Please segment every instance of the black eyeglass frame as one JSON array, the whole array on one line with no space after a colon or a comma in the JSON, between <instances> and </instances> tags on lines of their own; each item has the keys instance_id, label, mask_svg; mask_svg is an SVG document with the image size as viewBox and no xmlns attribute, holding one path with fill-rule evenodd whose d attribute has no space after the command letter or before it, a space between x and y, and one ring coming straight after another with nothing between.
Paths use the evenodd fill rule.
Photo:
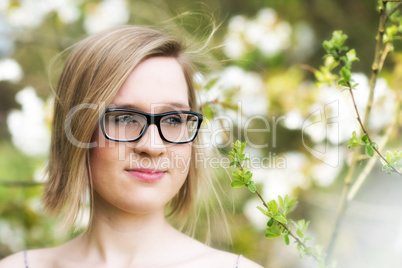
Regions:
<instances>
[{"instance_id":1,"label":"black eyeglass frame","mask_svg":"<svg viewBox=\"0 0 402 268\"><path fill-rule=\"evenodd\" d=\"M161 139L167 142L175 144L182 144L191 142L195 139L198 134L201 125L203 120L203 115L199 113L191 111L173 111L164 113L156 114L151 114L135 110L122 108L108 108L102 113L100 120L100 124L103 135L108 139L113 141L122 142L131 142L139 140L146 132L148 128L151 124L156 124ZM105 115L110 112L114 112L117 111L136 113L145 116L146 120L146 123L142 129L138 137L134 139L123 140L119 139L115 139L109 136L106 132L104 122ZM160 126L160 122L163 116L172 115L174 114L188 114L195 115L198 119L198 124L194 135L191 140L181 141L171 141L165 138L163 134Z\"/></svg>"}]
</instances>

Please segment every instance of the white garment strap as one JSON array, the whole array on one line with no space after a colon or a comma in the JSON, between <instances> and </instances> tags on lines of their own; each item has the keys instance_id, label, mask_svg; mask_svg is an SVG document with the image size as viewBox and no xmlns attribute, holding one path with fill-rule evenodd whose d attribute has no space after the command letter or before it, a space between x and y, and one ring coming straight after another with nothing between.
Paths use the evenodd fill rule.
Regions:
<instances>
[{"instance_id":1,"label":"white garment strap","mask_svg":"<svg viewBox=\"0 0 402 268\"><path fill-rule=\"evenodd\" d=\"M25 249L23 252L24 258L25 268L29 268L27 258L27 252Z\"/></svg>"},{"instance_id":2,"label":"white garment strap","mask_svg":"<svg viewBox=\"0 0 402 268\"><path fill-rule=\"evenodd\" d=\"M239 268L240 259L242 258L242 255L239 255L237 259L236 265L235 268Z\"/></svg>"}]
</instances>

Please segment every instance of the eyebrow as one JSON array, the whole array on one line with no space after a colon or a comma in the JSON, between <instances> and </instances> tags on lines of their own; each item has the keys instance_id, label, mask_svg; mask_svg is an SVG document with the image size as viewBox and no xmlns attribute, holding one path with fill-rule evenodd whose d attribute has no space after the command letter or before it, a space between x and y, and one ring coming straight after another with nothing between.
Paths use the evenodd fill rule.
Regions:
<instances>
[{"instance_id":1,"label":"eyebrow","mask_svg":"<svg viewBox=\"0 0 402 268\"><path fill-rule=\"evenodd\" d=\"M188 104L177 102L171 102L167 103L157 103L157 105L155 108L165 109L174 107L182 109L186 109L190 110L190 108ZM141 109L138 105L132 104L112 104L108 106L108 108L112 108L111 106L113 106L113 108L118 108L128 109L137 110L141 110Z\"/></svg>"}]
</instances>

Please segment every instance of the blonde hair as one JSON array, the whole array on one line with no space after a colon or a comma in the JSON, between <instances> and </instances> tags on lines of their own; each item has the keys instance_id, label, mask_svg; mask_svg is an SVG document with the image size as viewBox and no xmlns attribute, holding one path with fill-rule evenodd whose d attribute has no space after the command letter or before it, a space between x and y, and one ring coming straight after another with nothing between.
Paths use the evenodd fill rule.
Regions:
<instances>
[{"instance_id":1,"label":"blonde hair","mask_svg":"<svg viewBox=\"0 0 402 268\"><path fill-rule=\"evenodd\" d=\"M94 132L98 126L100 110L110 103L128 76L138 64L148 58L159 56L175 57L181 65L188 85L189 104L192 111L198 111L194 87L192 80L194 70L191 59L182 40L151 28L135 26L120 26L86 38L75 46L61 74L57 88L52 129L51 147L48 168L48 179L46 183L43 198L45 208L51 213L57 215L63 215L63 225L68 228L81 221L83 216L82 209L87 201L87 190L89 189L90 200L92 209L93 193L88 163L90 142ZM170 204L172 214L185 216L194 211L196 195L201 183L209 184L207 176L200 174L204 170L195 168L195 155L200 152L198 146L193 146L192 155L188 176L184 184ZM72 109L83 104L90 104L95 106L89 106L84 109L78 109L71 113ZM198 136L193 145L199 144ZM73 136L75 142L70 141Z\"/></svg>"}]
</instances>

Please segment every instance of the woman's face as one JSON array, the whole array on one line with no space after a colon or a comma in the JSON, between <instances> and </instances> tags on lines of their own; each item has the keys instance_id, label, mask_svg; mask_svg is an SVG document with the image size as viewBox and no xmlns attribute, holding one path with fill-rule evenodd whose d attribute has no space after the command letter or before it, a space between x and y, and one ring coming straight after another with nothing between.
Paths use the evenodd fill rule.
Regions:
<instances>
[{"instance_id":1,"label":"woman's face","mask_svg":"<svg viewBox=\"0 0 402 268\"><path fill-rule=\"evenodd\" d=\"M90 168L93 180L93 186L95 194L95 207L112 208L135 214L144 214L163 210L164 206L172 199L182 186L187 177L191 154L191 143L181 144L174 144L163 141L160 136L156 125L151 124L144 135L138 140L133 142L117 142L106 139L100 130L95 131L93 139L99 145L90 150ZM111 103L110 108L126 108L153 114L181 110L190 110L188 102L187 84L181 67L175 58L167 57L154 57L141 62L128 77Z\"/></svg>"}]
</instances>

